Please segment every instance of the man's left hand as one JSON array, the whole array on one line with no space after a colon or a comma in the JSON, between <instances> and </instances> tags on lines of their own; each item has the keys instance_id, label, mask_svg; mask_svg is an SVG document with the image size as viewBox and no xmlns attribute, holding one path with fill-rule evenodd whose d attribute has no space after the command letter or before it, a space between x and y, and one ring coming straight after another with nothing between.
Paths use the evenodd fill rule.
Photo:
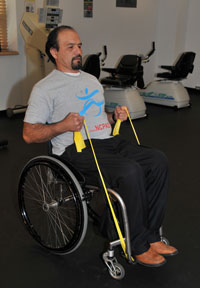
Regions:
<instances>
[{"instance_id":1,"label":"man's left hand","mask_svg":"<svg viewBox=\"0 0 200 288\"><path fill-rule=\"evenodd\" d=\"M116 120L120 119L122 122L127 120L127 114L126 109L129 109L125 106L116 106L114 113L115 115L115 120Z\"/></svg>"}]
</instances>

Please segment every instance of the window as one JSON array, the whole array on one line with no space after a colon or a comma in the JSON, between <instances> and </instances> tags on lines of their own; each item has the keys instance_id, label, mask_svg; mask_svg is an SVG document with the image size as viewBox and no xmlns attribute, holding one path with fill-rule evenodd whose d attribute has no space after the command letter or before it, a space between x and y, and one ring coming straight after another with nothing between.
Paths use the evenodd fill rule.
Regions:
<instances>
[{"instance_id":1,"label":"window","mask_svg":"<svg viewBox=\"0 0 200 288\"><path fill-rule=\"evenodd\" d=\"M7 39L7 18L6 11L7 13L6 5L6 1L4 0L0 0L0 51L6 51L8 50Z\"/></svg>"},{"instance_id":2,"label":"window","mask_svg":"<svg viewBox=\"0 0 200 288\"><path fill-rule=\"evenodd\" d=\"M15 55L19 54L17 50L17 31L16 10L16 1L14 0L0 0L0 48L1 46L0 52L0 56L9 55Z\"/></svg>"}]
</instances>

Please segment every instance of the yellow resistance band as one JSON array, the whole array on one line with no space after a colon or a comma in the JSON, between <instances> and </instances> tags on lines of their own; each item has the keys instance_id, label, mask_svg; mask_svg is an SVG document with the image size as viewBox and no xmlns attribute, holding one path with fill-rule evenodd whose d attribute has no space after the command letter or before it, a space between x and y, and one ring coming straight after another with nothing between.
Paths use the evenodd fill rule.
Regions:
<instances>
[{"instance_id":1,"label":"yellow resistance band","mask_svg":"<svg viewBox=\"0 0 200 288\"><path fill-rule=\"evenodd\" d=\"M128 117L133 131L138 144L139 146L140 144L140 143L135 129L132 122L127 108L125 107L126 112ZM113 136L115 136L119 134L120 124L121 126L121 121L122 120L118 119L114 127L113 132Z\"/></svg>"},{"instance_id":2,"label":"yellow resistance band","mask_svg":"<svg viewBox=\"0 0 200 288\"><path fill-rule=\"evenodd\" d=\"M106 195L113 218L117 231L118 235L119 236L121 245L123 250L126 257L126 258L128 257L126 251L126 245L124 239L122 235L121 230L118 223L113 207L108 193L103 177L98 163L96 156L91 139L89 133L85 120L84 119L84 123L87 134L91 147L96 164L98 170ZM133 261L135 260L133 259L132 259Z\"/></svg>"},{"instance_id":3,"label":"yellow resistance band","mask_svg":"<svg viewBox=\"0 0 200 288\"><path fill-rule=\"evenodd\" d=\"M113 136L119 135L119 132L121 124L121 120L119 119L118 119L113 129Z\"/></svg>"},{"instance_id":4,"label":"yellow resistance band","mask_svg":"<svg viewBox=\"0 0 200 288\"><path fill-rule=\"evenodd\" d=\"M106 195L114 222L115 224L122 248L126 257L127 259L128 257L126 251L126 245L122 234L112 205L106 186L100 169L96 156L91 139L89 133L85 120L84 119L84 123L87 134L91 147L96 164ZM77 152L80 152L86 147L84 141L82 137L81 132L74 132L74 141L76 146ZM122 121L118 119L113 130L113 136L115 136L119 134L119 133L121 122ZM135 136L137 141L138 145L140 145L139 138L138 140L137 134L132 122L127 108L125 106L126 111ZM134 261L134 260L131 256L132 261Z\"/></svg>"},{"instance_id":5,"label":"yellow resistance band","mask_svg":"<svg viewBox=\"0 0 200 288\"><path fill-rule=\"evenodd\" d=\"M86 146L81 134L80 130L79 132L74 132L74 144L75 142L77 152L82 152L82 148L83 150ZM121 120L119 119L118 119L114 127L113 132L113 136L115 136L119 134L119 132L121 124ZM140 143L135 129L132 122L127 108L125 107L126 112L133 130L135 137L137 141L138 145L140 145Z\"/></svg>"},{"instance_id":6,"label":"yellow resistance band","mask_svg":"<svg viewBox=\"0 0 200 288\"><path fill-rule=\"evenodd\" d=\"M74 131L74 141L76 148L77 152L82 152L82 148L83 150L86 146L81 133L80 131L76 131L75 133Z\"/></svg>"}]
</instances>

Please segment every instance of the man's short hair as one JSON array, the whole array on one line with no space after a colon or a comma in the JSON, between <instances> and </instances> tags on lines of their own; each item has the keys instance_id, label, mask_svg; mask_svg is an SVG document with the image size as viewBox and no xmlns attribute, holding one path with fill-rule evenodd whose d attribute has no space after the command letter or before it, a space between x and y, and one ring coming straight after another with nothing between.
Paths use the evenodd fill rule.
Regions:
<instances>
[{"instance_id":1,"label":"man's short hair","mask_svg":"<svg viewBox=\"0 0 200 288\"><path fill-rule=\"evenodd\" d=\"M51 55L50 50L51 48L55 48L58 52L59 49L58 40L57 40L59 32L63 31L64 30L71 30L75 31L73 27L65 25L62 25L57 27L49 33L47 40L45 49L46 53L49 58L49 59L52 63L56 65L56 62L53 56Z\"/></svg>"}]
</instances>

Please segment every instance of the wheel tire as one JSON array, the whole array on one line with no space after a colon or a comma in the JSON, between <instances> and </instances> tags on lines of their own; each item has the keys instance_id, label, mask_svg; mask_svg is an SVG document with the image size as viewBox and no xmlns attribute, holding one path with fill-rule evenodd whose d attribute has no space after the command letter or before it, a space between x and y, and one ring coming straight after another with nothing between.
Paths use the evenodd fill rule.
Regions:
<instances>
[{"instance_id":1,"label":"wheel tire","mask_svg":"<svg viewBox=\"0 0 200 288\"><path fill-rule=\"evenodd\" d=\"M84 195L80 185L76 178L67 166L57 159L49 156L38 156L29 161L22 171L19 183L18 196L20 213L27 229L32 236L39 244L57 254L65 254L70 253L78 248L82 242L86 233L88 220L87 207L84 199Z\"/></svg>"},{"instance_id":2,"label":"wheel tire","mask_svg":"<svg viewBox=\"0 0 200 288\"><path fill-rule=\"evenodd\" d=\"M125 271L123 266L121 264L117 263L118 264L114 264L115 270L116 271L113 271L109 269L109 272L112 277L113 278L117 280L119 280L123 279L125 275Z\"/></svg>"}]
</instances>

